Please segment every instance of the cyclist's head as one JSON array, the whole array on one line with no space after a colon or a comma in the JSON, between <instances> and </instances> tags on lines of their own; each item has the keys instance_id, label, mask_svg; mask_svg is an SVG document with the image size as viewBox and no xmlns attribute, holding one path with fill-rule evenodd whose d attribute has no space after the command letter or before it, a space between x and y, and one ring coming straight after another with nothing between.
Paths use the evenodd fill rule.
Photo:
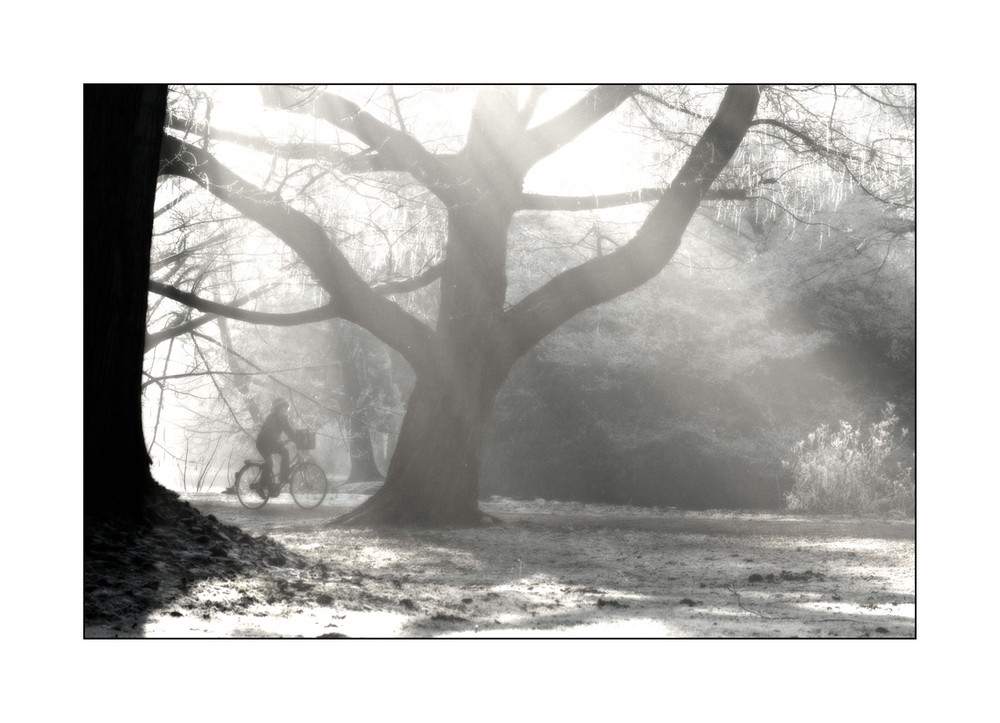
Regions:
<instances>
[{"instance_id":1,"label":"cyclist's head","mask_svg":"<svg viewBox=\"0 0 1000 723\"><path fill-rule=\"evenodd\" d=\"M289 407L289 403L282 399L278 399L273 402L272 406L271 411L274 412L281 410L287 410Z\"/></svg>"}]
</instances>

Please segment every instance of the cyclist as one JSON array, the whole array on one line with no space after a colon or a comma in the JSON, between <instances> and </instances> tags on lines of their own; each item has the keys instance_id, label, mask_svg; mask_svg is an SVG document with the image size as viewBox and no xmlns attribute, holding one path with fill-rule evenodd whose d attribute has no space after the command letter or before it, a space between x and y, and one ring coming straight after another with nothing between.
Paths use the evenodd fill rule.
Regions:
<instances>
[{"instance_id":1,"label":"cyclist","mask_svg":"<svg viewBox=\"0 0 1000 723\"><path fill-rule=\"evenodd\" d=\"M266 418L256 439L256 447L263 457L264 462L263 467L262 484L265 488L273 479L273 455L277 454L281 456L280 478L282 483L287 482L290 464L290 458L288 449L281 439L282 432L289 438L294 440L295 433L287 418L288 402L282 399L276 399L272 405L271 412ZM275 489L269 491L272 496L277 489L276 484Z\"/></svg>"}]
</instances>

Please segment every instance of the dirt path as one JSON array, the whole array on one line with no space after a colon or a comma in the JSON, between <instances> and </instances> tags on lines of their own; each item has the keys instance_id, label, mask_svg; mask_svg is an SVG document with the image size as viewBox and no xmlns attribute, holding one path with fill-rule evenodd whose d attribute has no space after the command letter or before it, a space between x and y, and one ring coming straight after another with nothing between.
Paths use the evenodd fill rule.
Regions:
<instances>
[{"instance_id":1,"label":"dirt path","mask_svg":"<svg viewBox=\"0 0 1000 723\"><path fill-rule=\"evenodd\" d=\"M482 504L483 509L500 517L507 523L520 522L585 528L592 527L611 527L666 533L802 536L811 537L878 538L915 541L915 529L912 521L867 519L842 516L812 517L767 513L712 511L696 512L680 510L597 506L569 503L501 500ZM335 496L314 510L303 510L296 507L287 495L258 510L248 510L235 503L231 496L217 494L190 498L198 509L256 534L278 527L305 527L325 522L350 510L363 497L354 495Z\"/></svg>"}]
</instances>

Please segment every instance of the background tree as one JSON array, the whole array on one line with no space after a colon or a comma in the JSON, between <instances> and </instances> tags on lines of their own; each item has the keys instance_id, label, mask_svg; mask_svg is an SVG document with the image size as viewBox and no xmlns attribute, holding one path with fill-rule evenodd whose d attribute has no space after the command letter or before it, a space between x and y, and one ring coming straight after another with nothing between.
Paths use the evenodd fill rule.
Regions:
<instances>
[{"instance_id":1,"label":"background tree","mask_svg":"<svg viewBox=\"0 0 1000 723\"><path fill-rule=\"evenodd\" d=\"M144 501L157 487L150 473L150 462L143 440L140 396L153 206L167 93L166 86L88 85L84 86L84 259L87 282L85 286L84 402L84 508L87 515L106 514L111 515L138 514Z\"/></svg>"}]
</instances>

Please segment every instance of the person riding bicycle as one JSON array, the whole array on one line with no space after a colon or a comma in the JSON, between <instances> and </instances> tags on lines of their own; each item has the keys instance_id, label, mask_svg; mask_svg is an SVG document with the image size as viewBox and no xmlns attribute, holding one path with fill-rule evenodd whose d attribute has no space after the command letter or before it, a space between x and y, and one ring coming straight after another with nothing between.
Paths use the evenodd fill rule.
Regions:
<instances>
[{"instance_id":1,"label":"person riding bicycle","mask_svg":"<svg viewBox=\"0 0 1000 723\"><path fill-rule=\"evenodd\" d=\"M263 423L256 440L256 447L264 459L262 481L266 484L273 483L273 455L277 454L281 456L280 479L282 483L287 482L290 465L290 457L288 449L281 439L282 432L294 440L295 432L291 426L287 417L289 403L282 399L274 400L270 413Z\"/></svg>"}]
</instances>

